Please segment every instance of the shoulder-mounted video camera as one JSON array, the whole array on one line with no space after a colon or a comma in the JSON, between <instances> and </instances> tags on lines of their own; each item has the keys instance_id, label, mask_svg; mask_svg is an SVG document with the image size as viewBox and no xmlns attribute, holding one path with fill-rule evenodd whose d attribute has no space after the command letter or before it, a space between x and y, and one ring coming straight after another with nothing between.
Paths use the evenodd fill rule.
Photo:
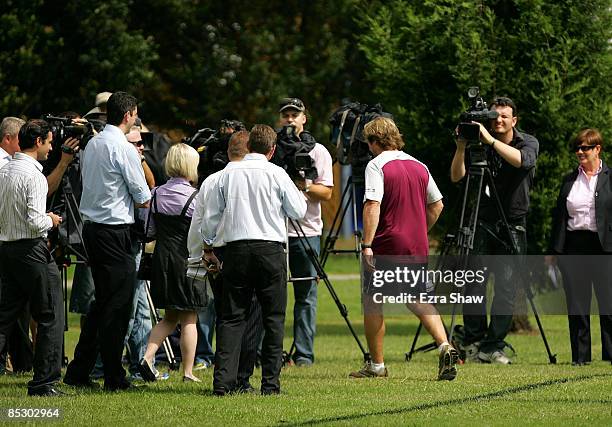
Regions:
<instances>
[{"instance_id":1,"label":"shoulder-mounted video camera","mask_svg":"<svg viewBox=\"0 0 612 427\"><path fill-rule=\"evenodd\" d=\"M48 114L42 118L49 124L52 133L54 149L58 148L65 152L67 150L62 145L67 139L72 138L78 139L80 148L83 149L87 143L94 135L94 124L88 121L84 123L74 123L72 118L68 117L59 117Z\"/></svg>"},{"instance_id":2,"label":"shoulder-mounted video camera","mask_svg":"<svg viewBox=\"0 0 612 427\"><path fill-rule=\"evenodd\" d=\"M223 169L229 161L227 153L229 139L233 133L246 129L243 123L237 120L222 119L218 129L208 128L199 129L195 134L190 137L183 138L182 142L191 146L197 150L200 155L200 161L198 167L199 184L209 175Z\"/></svg>"},{"instance_id":3,"label":"shoulder-mounted video camera","mask_svg":"<svg viewBox=\"0 0 612 427\"><path fill-rule=\"evenodd\" d=\"M294 126L289 125L277 130L277 134L276 149L271 162L285 169L289 176L293 179L300 178L300 177L313 180L319 176L310 153L315 146L316 141L309 132L303 131L300 135L296 135Z\"/></svg>"}]
</instances>

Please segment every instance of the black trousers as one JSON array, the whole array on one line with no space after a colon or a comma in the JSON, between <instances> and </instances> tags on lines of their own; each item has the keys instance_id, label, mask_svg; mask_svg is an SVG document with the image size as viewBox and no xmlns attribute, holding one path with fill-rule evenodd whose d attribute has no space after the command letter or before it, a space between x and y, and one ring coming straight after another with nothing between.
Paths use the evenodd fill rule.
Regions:
<instances>
[{"instance_id":1,"label":"black trousers","mask_svg":"<svg viewBox=\"0 0 612 427\"><path fill-rule=\"evenodd\" d=\"M29 390L39 390L50 386L60 379L61 374L62 346L64 315L62 304L62 287L58 269L43 239L39 238L3 243L0 247L0 266L2 286L0 306L0 349L4 347L16 324L17 320L29 303L31 315L38 324L38 331L33 363L34 373L33 380L28 383Z\"/></svg>"},{"instance_id":2,"label":"black trousers","mask_svg":"<svg viewBox=\"0 0 612 427\"><path fill-rule=\"evenodd\" d=\"M488 353L503 349L505 345L505 339L511 327L516 293L516 287L518 283L522 283L519 272L521 267L519 256L509 256L510 251L504 247L495 236L508 240L507 232L499 227L483 221L479 221L474 241L474 254L498 255L489 269L495 275L494 296L491 307L490 322L487 322L486 286L468 286L465 290L465 296L475 296L479 295L484 297L482 304L470 304L464 305L464 328L465 332L464 345L480 342L480 351ZM523 220L510 223L510 232L520 254L524 254L526 246L525 224ZM471 265L472 269L480 266ZM492 256L486 259L493 260Z\"/></svg>"},{"instance_id":3,"label":"black trousers","mask_svg":"<svg viewBox=\"0 0 612 427\"><path fill-rule=\"evenodd\" d=\"M98 345L104 366L105 387L113 389L125 382L125 372L121 363L125 338L130 317L136 277L135 254L129 225L119 225L113 226L86 222L83 228L83 238L88 255L95 288L95 300L86 316L74 354L74 360L67 366L66 377L75 382L86 382L95 363Z\"/></svg>"},{"instance_id":4,"label":"black trousers","mask_svg":"<svg viewBox=\"0 0 612 427\"><path fill-rule=\"evenodd\" d=\"M262 310L255 293L253 293L252 301L246 315L246 325L241 344L236 388L248 388L250 385L250 378L253 374L257 358L257 351L263 335ZM223 314L222 309L223 275L222 273L215 278L211 278L211 287L213 292L216 316L216 329L219 330L220 321ZM224 261L225 248L215 248L215 254L220 261Z\"/></svg>"},{"instance_id":5,"label":"black trousers","mask_svg":"<svg viewBox=\"0 0 612 427\"><path fill-rule=\"evenodd\" d=\"M562 274L568 312L568 319L572 357L572 362L582 363L591 361L590 309L593 289L599 306L602 349L602 360L612 361L612 255L603 252L597 233L586 231L567 231L564 251L567 256L560 256L559 265Z\"/></svg>"},{"instance_id":6,"label":"black trousers","mask_svg":"<svg viewBox=\"0 0 612 427\"><path fill-rule=\"evenodd\" d=\"M219 311L221 315L218 323L217 348L213 387L215 391L232 391L237 383L240 352L245 330L247 314L251 307L254 293L261 305L263 324L265 332L262 347L262 391L281 391L279 378L282 364L282 349L287 298L286 273L286 260L282 245L278 242L256 241L239 241L228 243L225 250L223 289Z\"/></svg>"},{"instance_id":7,"label":"black trousers","mask_svg":"<svg viewBox=\"0 0 612 427\"><path fill-rule=\"evenodd\" d=\"M7 338L7 342L3 349L0 348L0 374L4 371L7 361L7 356L10 354L13 371L15 373L27 372L33 369L33 346L29 334L29 329L31 316L28 302L18 317L11 333ZM0 302L2 298L1 293L1 271L0 274Z\"/></svg>"}]
</instances>

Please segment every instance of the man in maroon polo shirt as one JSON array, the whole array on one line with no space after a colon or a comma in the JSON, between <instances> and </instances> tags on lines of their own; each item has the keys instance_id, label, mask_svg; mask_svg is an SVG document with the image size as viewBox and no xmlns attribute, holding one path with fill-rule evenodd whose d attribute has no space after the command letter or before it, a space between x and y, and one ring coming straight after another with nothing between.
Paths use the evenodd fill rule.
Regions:
<instances>
[{"instance_id":1,"label":"man in maroon polo shirt","mask_svg":"<svg viewBox=\"0 0 612 427\"><path fill-rule=\"evenodd\" d=\"M374 271L373 256L390 257L427 257L429 248L427 233L437 220L443 208L442 196L426 166L401 150L405 144L397 127L391 119L380 117L364 125L364 136L375 158L368 163L365 173L365 195L364 200L362 254L370 277ZM371 358L361 370L349 374L354 378L386 377L388 372L383 359L383 344L385 328L381 305L366 288L364 294L364 326ZM438 380L453 380L457 373L455 365L459 356L457 351L448 343L446 333L439 314L432 304L416 302L406 304L433 337L439 347L440 357Z\"/></svg>"}]
</instances>

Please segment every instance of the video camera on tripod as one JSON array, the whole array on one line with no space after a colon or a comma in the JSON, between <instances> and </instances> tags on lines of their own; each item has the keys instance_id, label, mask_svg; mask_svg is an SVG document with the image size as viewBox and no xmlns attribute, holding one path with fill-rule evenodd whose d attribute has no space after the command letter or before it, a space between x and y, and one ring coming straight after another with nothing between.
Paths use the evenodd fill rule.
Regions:
<instances>
[{"instance_id":1,"label":"video camera on tripod","mask_svg":"<svg viewBox=\"0 0 612 427\"><path fill-rule=\"evenodd\" d=\"M479 87L470 87L467 93L470 106L467 110L460 115L458 127L458 136L463 139L467 140L468 144L467 148L469 152L472 165L478 165L486 163L486 154L484 145L480 141L480 126L476 122L488 126L490 120L495 120L498 116L497 111L488 109L487 104L480 95Z\"/></svg>"},{"instance_id":2,"label":"video camera on tripod","mask_svg":"<svg viewBox=\"0 0 612 427\"><path fill-rule=\"evenodd\" d=\"M237 120L222 119L218 129L206 128L199 129L195 134L190 137L183 138L182 142L191 146L197 150L200 155L200 161L198 167L199 184L208 176L215 172L223 169L229 161L227 154L229 140L234 133L246 129L243 123Z\"/></svg>"},{"instance_id":3,"label":"video camera on tripod","mask_svg":"<svg viewBox=\"0 0 612 427\"><path fill-rule=\"evenodd\" d=\"M372 158L368 145L363 136L363 130L365 125L376 118L380 116L393 119L392 114L385 112L380 104L371 105L363 104L356 102L350 102L341 106L332 113L329 119L331 127L330 141L336 146L336 158L339 163L343 165L351 165L353 170L353 179L358 178L363 182L366 165Z\"/></svg>"}]
</instances>

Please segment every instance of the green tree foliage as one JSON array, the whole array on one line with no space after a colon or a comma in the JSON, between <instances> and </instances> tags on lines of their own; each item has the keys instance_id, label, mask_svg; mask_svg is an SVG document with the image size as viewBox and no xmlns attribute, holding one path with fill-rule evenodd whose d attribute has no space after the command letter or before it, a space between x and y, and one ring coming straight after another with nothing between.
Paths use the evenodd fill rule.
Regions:
<instances>
[{"instance_id":1,"label":"green tree foliage","mask_svg":"<svg viewBox=\"0 0 612 427\"><path fill-rule=\"evenodd\" d=\"M303 98L310 112L309 128L322 143L327 139L327 115L346 97L362 98L370 89L362 84L365 65L362 53L356 48L357 26L353 19L357 0L331 0L327 2L306 2L290 0L281 3L255 0L247 4L238 1L160 0L141 0L92 2L82 0L44 1L3 0L8 6L0 8L3 26L0 30L0 58L4 64L0 72L0 113L33 116L48 111L76 110L83 113L91 109L95 94L100 91L129 90L141 99L140 114L146 123L165 129L177 129L188 132L203 126L216 126L222 118L238 118L248 125L258 122L274 123L277 119L277 103L280 98L291 95Z\"/></svg>"},{"instance_id":2,"label":"green tree foliage","mask_svg":"<svg viewBox=\"0 0 612 427\"><path fill-rule=\"evenodd\" d=\"M333 0L326 2L306 2L291 0L281 3L254 0L246 8L244 2L232 1L214 2L167 0L155 0L135 4L134 13L142 18L136 25L145 33L153 37L158 47L159 58L155 65L159 78L150 92L142 95L147 102L146 109L165 127L215 126L222 118L237 118L248 124L256 122L274 123L278 117L277 104L279 99L286 96L297 96L304 100L311 115L309 127L322 140L329 112L339 103L341 98L353 92L362 92L356 84L363 74L363 60L352 39L355 27L350 11L355 1Z\"/></svg>"},{"instance_id":3,"label":"green tree foliage","mask_svg":"<svg viewBox=\"0 0 612 427\"><path fill-rule=\"evenodd\" d=\"M540 152L529 220L531 251L545 250L550 229L550 212L557 194L562 175L576 165L568 148L568 140L582 127L596 127L603 131L605 139L610 140L611 99L610 0L563 1L522 0L456 1L432 0L418 1L394 0L364 10L361 21L363 32L359 45L368 60L368 72L377 93L387 108L395 114L408 143L407 150L416 154L430 165L433 174L451 199L460 192L446 178L455 147L452 134L458 120L458 114L467 107L465 92L469 86L479 86L485 99L498 95L510 96L517 103L519 111L519 128L536 136L540 142Z\"/></svg>"},{"instance_id":4,"label":"green tree foliage","mask_svg":"<svg viewBox=\"0 0 612 427\"><path fill-rule=\"evenodd\" d=\"M94 97L97 92L105 90L126 90L138 92L153 79L154 75L149 65L151 61L156 59L153 42L128 26L131 2L115 0L92 2L81 0L65 1L19 0L4 0L0 13L0 61L3 65L0 69L0 111L5 115L22 115L34 117L43 113L73 110L84 113L92 107Z\"/></svg>"}]
</instances>

